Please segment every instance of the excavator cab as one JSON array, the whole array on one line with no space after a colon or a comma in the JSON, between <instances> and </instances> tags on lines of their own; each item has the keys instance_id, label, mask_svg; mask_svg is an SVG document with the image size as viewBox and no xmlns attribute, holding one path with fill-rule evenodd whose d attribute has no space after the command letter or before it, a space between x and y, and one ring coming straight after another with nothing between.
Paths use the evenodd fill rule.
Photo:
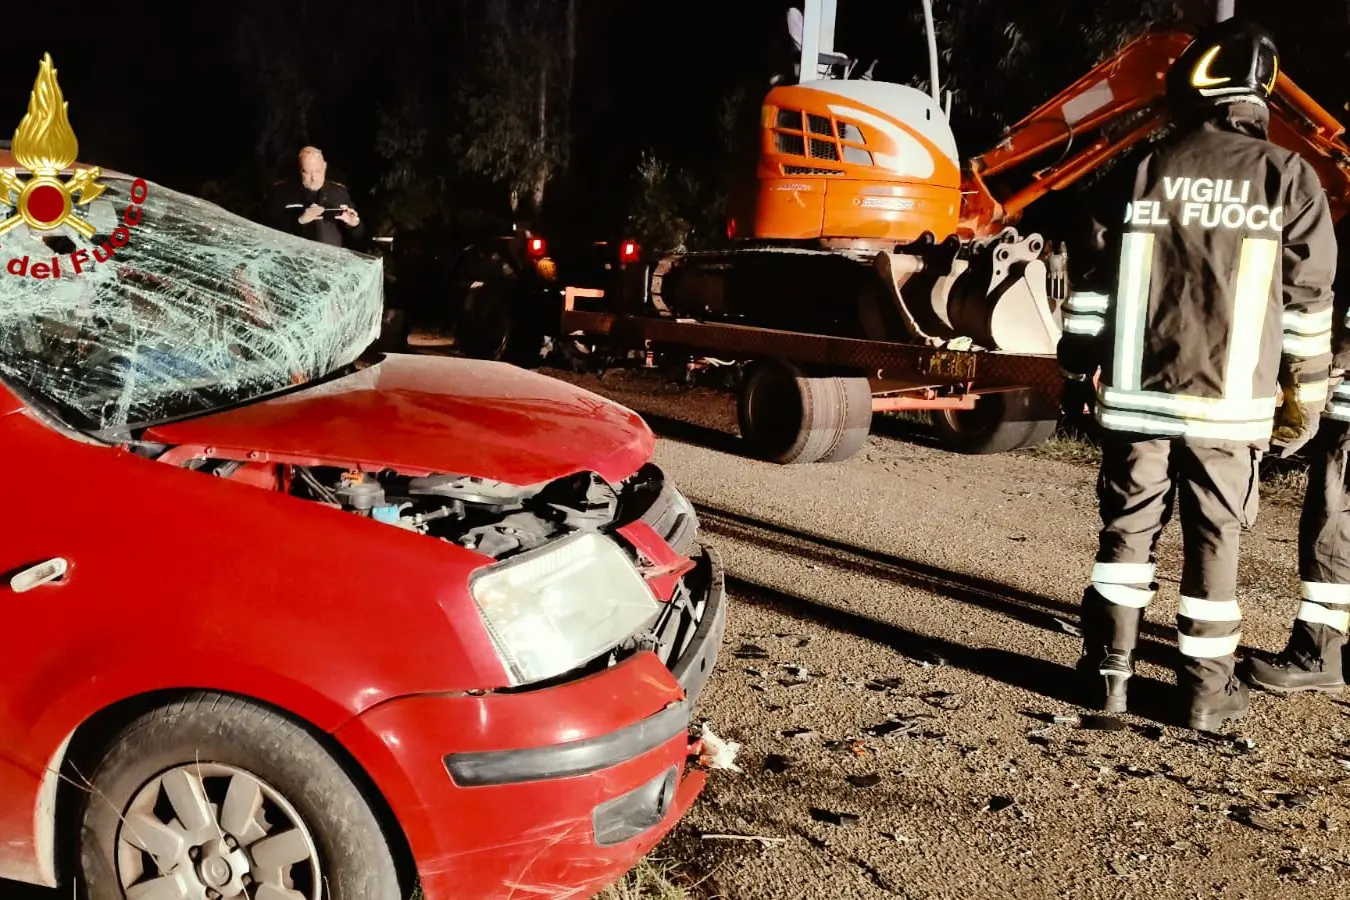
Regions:
<instances>
[{"instance_id":1,"label":"excavator cab","mask_svg":"<svg viewBox=\"0 0 1350 900\"><path fill-rule=\"evenodd\" d=\"M817 55L816 77L820 79L849 78L858 61L846 55L829 50L820 50ZM788 32L800 60L794 65L793 74L799 81L802 68L801 54L803 50L805 34L805 20L802 10L795 7L788 9L787 18ZM828 11L822 10L822 14L833 15L833 3ZM833 25L832 21L822 27L828 28L832 33ZM870 67L867 75L863 76L866 80L870 80Z\"/></svg>"},{"instance_id":2,"label":"excavator cab","mask_svg":"<svg viewBox=\"0 0 1350 900\"><path fill-rule=\"evenodd\" d=\"M799 53L796 83L777 84L763 101L752 227L734 229L743 236L761 241L813 241L847 245L908 243L929 235L939 242L955 232L960 212L961 169L955 139L938 96L936 47L929 14L930 62L933 74L931 95L905 85L877 81L851 77L858 62L833 48L837 0L805 0L803 11L789 10L788 30Z\"/></svg>"}]
</instances>

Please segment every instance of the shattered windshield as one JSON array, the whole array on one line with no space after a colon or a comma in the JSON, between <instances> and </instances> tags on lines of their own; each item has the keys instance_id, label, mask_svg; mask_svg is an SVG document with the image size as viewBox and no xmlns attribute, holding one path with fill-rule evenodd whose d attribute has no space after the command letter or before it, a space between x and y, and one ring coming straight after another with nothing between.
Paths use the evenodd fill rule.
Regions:
<instances>
[{"instance_id":1,"label":"shattered windshield","mask_svg":"<svg viewBox=\"0 0 1350 900\"><path fill-rule=\"evenodd\" d=\"M87 207L87 218L95 233L89 240L65 229L44 235L19 226L0 239L0 378L79 428L95 432L119 431L226 406L319 378L354 361L378 337L382 307L382 262L378 259L280 232L235 215L205 201L146 182L105 176L106 192Z\"/></svg>"}]
</instances>

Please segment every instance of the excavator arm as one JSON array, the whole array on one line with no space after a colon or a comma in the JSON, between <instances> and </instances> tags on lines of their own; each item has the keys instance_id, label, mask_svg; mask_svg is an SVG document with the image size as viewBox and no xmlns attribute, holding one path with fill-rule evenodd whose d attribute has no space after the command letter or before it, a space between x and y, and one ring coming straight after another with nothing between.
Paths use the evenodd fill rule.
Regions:
<instances>
[{"instance_id":1,"label":"excavator arm","mask_svg":"<svg viewBox=\"0 0 1350 900\"><path fill-rule=\"evenodd\" d=\"M961 234L970 237L986 237L1017 221L1028 206L1049 193L1066 188L1150 136L1167 123L1166 72L1191 40L1189 33L1170 31L1145 33L1007 130L997 146L970 161L962 186ZM1350 149L1342 139L1345 127L1281 71L1272 100L1270 136L1275 143L1303 154L1318 171L1337 221L1350 209ZM1024 174L1021 185L996 195L989 181L1021 169ZM1055 148L1061 148L1058 159L1040 168L1027 169Z\"/></svg>"}]
</instances>

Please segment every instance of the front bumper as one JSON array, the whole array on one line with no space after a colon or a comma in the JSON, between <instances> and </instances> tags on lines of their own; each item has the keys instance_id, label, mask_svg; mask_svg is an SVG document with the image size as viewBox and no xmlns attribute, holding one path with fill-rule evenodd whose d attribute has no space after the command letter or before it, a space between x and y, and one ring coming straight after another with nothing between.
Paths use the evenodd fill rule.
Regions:
<instances>
[{"instance_id":1,"label":"front bumper","mask_svg":"<svg viewBox=\"0 0 1350 900\"><path fill-rule=\"evenodd\" d=\"M532 896L587 898L620 877L671 829L692 803L706 781L703 771L685 771L692 747L689 732L694 706L713 668L725 628L727 603L721 565L713 551L705 549L685 581L705 604L692 639L669 669L654 653L644 652L579 680L537 690L472 696L420 695L386 703L360 716L337 735L368 766L408 837L427 900ZM387 764L373 767L368 761L382 757Z\"/></svg>"}]
</instances>

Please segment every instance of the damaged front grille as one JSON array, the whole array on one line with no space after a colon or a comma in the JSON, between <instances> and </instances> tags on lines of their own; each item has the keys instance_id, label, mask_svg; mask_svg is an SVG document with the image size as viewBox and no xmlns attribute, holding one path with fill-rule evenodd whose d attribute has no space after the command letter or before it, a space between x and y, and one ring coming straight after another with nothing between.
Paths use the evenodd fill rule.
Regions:
<instances>
[{"instance_id":1,"label":"damaged front grille","mask_svg":"<svg viewBox=\"0 0 1350 900\"><path fill-rule=\"evenodd\" d=\"M674 551L683 556L691 556L695 550L699 522L692 506L657 466L649 463L622 485L619 514L620 524L640 520L651 526Z\"/></svg>"},{"instance_id":2,"label":"damaged front grille","mask_svg":"<svg viewBox=\"0 0 1350 900\"><path fill-rule=\"evenodd\" d=\"M620 485L620 501L617 528L635 521L642 521L650 527L679 555L697 561L702 555L697 543L700 524L692 505L658 466L649 463ZM673 594L649 629L615 654L614 663L642 649L650 649L669 666L673 666L688 647L702 619L706 598L706 585L699 585L700 569L696 568L677 582Z\"/></svg>"},{"instance_id":3,"label":"damaged front grille","mask_svg":"<svg viewBox=\"0 0 1350 900\"><path fill-rule=\"evenodd\" d=\"M678 583L674 593L655 629L656 646L651 649L671 668L688 648L702 619L706 602L706 586L698 582L702 571L696 569Z\"/></svg>"}]
</instances>

